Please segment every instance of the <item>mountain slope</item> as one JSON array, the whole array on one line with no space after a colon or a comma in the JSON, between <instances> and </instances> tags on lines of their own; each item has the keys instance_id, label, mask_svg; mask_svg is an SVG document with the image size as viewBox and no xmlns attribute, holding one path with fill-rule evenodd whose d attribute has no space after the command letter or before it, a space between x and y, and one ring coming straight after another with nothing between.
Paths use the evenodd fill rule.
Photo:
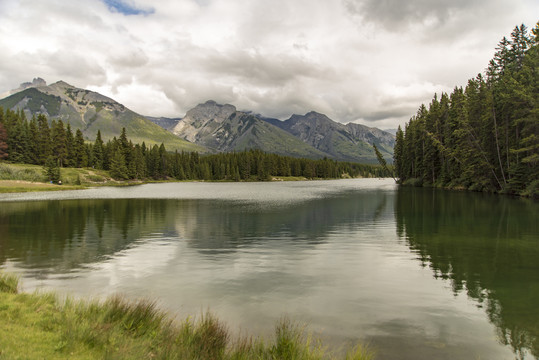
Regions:
<instances>
[{"instance_id":1,"label":"mountain slope","mask_svg":"<svg viewBox=\"0 0 539 360\"><path fill-rule=\"evenodd\" d=\"M85 137L90 140L94 140L99 129L104 140L119 136L123 127L125 127L129 138L135 143L145 142L149 145L164 143L168 150L205 151L203 147L188 142L175 136L142 116L128 109L120 103L98 93L74 87L62 81L47 86L44 82L37 82L36 86L25 87L21 86L22 90L0 100L0 106L14 110L23 109L27 117L42 113L50 119L61 119L65 124L69 123L73 130L80 129Z\"/></svg>"},{"instance_id":2,"label":"mountain slope","mask_svg":"<svg viewBox=\"0 0 539 360\"><path fill-rule=\"evenodd\" d=\"M167 130L171 131L178 123L181 119L182 118L174 118L160 117L156 117L146 116L146 120L147 119L153 123Z\"/></svg>"},{"instance_id":3,"label":"mountain slope","mask_svg":"<svg viewBox=\"0 0 539 360\"><path fill-rule=\"evenodd\" d=\"M31 82L21 84L20 88L6 93L12 95L0 100L0 106L14 110L23 109L28 118L41 112L51 119L61 119L75 130L80 129L86 138L94 140L98 129L105 140L119 136L123 127L127 130L128 137L136 143L146 142L147 145L165 143L167 149L205 152L209 151L236 151L254 148L267 152L298 157L317 158L327 157L333 159L347 161L373 163L377 161L371 144L376 144L388 162L392 162L394 136L378 129L352 123L345 125L334 121L322 114L311 112L305 115L294 115L286 121L268 118L248 112L239 111L231 104L220 105L213 101L208 101L188 111L184 118L144 117L128 109L120 103L98 93L74 87L62 81L47 86L44 80L38 78Z\"/></svg>"},{"instance_id":4,"label":"mountain slope","mask_svg":"<svg viewBox=\"0 0 539 360\"><path fill-rule=\"evenodd\" d=\"M228 104L220 105L213 101L208 101L188 111L185 117L172 129L173 133L189 141L220 151L237 151L247 149L259 149L266 152L299 157L320 158L328 155L303 142L290 134L251 114L239 111L233 106Z\"/></svg>"},{"instance_id":5,"label":"mountain slope","mask_svg":"<svg viewBox=\"0 0 539 360\"><path fill-rule=\"evenodd\" d=\"M265 119L270 123L277 126L295 136L315 148L325 153L330 157L342 160L360 162L376 162L376 156L371 145L376 144L386 159L390 162L392 161L394 142L394 136L376 128L370 128L363 125L351 123L345 125L334 121L330 119L325 115L314 112L310 112L305 115L294 115L289 119L285 121L281 121L273 119Z\"/></svg>"}]
</instances>

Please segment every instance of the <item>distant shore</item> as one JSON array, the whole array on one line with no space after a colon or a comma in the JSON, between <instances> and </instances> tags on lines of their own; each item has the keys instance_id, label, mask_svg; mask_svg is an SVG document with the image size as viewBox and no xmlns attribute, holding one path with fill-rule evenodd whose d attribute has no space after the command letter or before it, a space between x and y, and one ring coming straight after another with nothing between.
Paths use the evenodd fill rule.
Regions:
<instances>
[{"instance_id":1,"label":"distant shore","mask_svg":"<svg viewBox=\"0 0 539 360\"><path fill-rule=\"evenodd\" d=\"M34 192L49 191L78 190L103 186L130 186L150 183L196 181L205 181L203 180L183 180L171 179L155 180L151 179L137 180L116 180L111 177L108 171L89 168L61 168L61 184L48 182L44 178L44 171L43 166L22 164L0 163L0 193ZM310 180L304 177L284 176L271 177L270 181L303 181Z\"/></svg>"}]
</instances>

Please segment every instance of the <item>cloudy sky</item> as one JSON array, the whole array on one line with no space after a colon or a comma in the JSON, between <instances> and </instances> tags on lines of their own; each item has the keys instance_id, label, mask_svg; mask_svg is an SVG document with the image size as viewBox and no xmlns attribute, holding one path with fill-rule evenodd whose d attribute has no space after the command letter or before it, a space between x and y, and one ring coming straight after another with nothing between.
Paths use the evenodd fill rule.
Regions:
<instances>
[{"instance_id":1,"label":"cloudy sky","mask_svg":"<svg viewBox=\"0 0 539 360\"><path fill-rule=\"evenodd\" d=\"M499 40L510 33L515 25L523 23L532 28L539 19L539 1L535 0L158 0L0 0L0 92L19 87L20 83L39 76L49 83L63 80L77 87L95 90L116 100L144 115L180 117L197 104L210 99L284 120L294 113L303 114L311 110L322 112L340 123L352 121L382 128L393 128L407 121L422 103L428 103L434 94L466 84L467 80L485 69Z\"/></svg>"}]
</instances>

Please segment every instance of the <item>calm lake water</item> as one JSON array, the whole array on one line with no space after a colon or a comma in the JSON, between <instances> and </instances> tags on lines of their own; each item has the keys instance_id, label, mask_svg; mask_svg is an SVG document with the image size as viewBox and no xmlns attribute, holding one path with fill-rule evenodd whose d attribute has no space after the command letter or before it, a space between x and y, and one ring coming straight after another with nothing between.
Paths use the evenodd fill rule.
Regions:
<instances>
[{"instance_id":1,"label":"calm lake water","mask_svg":"<svg viewBox=\"0 0 539 360\"><path fill-rule=\"evenodd\" d=\"M124 188L105 188L66 192L0 195L0 269L21 274L24 290L49 289L78 296L98 297L120 292L131 298L150 297L181 318L211 310L234 331L270 337L277 321L284 315L302 324L337 350L360 341L377 348L377 359L535 359L539 357L539 203L500 196L396 187L392 180L363 179L353 180L270 183L195 183L153 184Z\"/></svg>"}]
</instances>

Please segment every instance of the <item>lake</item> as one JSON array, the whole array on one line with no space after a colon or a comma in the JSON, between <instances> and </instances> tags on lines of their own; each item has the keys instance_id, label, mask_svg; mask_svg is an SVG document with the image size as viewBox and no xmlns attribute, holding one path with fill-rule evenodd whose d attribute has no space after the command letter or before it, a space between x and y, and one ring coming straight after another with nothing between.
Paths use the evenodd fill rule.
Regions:
<instances>
[{"instance_id":1,"label":"lake","mask_svg":"<svg viewBox=\"0 0 539 360\"><path fill-rule=\"evenodd\" d=\"M539 203L527 200L484 194L397 187L392 180L358 179L327 181L252 183L171 183L71 191L0 195L0 269L20 274L24 290L48 289L77 296L100 297L119 292L130 298L149 297L181 318L211 310L235 332L270 336L277 321L284 316L302 324L337 351L360 341L377 349L378 359L537 359L539 355Z\"/></svg>"}]
</instances>

